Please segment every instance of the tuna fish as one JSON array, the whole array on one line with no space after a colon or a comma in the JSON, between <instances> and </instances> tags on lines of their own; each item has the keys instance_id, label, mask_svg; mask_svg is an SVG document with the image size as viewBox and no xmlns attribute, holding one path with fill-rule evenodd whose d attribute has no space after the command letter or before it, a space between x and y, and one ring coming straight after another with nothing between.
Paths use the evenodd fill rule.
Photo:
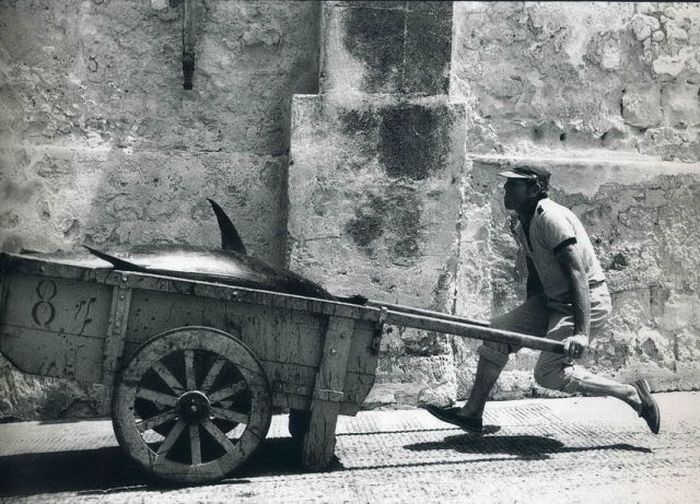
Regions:
<instances>
[{"instance_id":1,"label":"tuna fish","mask_svg":"<svg viewBox=\"0 0 700 504\"><path fill-rule=\"evenodd\" d=\"M233 223L220 206L210 198L210 203L217 218L221 236L221 249L215 249L197 246L173 245L159 245L135 246L125 250L103 251L90 247L84 246L90 253L101 260L97 263L88 256L68 253L42 254L42 256L73 264L96 267L104 267L103 261L110 263L114 269L154 274L286 293L303 296L362 304L367 300L363 296L337 297L328 292L324 287L292 271L273 267L264 261L248 255L245 247Z\"/></svg>"}]
</instances>

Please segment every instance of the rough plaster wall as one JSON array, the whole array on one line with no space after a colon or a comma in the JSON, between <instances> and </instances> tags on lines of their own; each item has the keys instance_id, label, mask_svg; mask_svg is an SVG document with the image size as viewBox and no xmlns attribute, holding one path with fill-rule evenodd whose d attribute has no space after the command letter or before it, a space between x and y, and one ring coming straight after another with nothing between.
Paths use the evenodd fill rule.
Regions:
<instances>
[{"instance_id":1,"label":"rough plaster wall","mask_svg":"<svg viewBox=\"0 0 700 504\"><path fill-rule=\"evenodd\" d=\"M249 1L202 1L197 33L194 90L183 90L182 59L182 6L180 1L89 0L65 2L22 0L0 2L0 246L5 251L70 249L84 243L101 247L148 243L181 243L217 246L220 242L218 227L205 198L215 198L230 214L251 254L283 266L286 247L286 191L291 95L318 90L318 42L319 4L311 2ZM47 382L5 372L0 377L3 398L13 398L0 404L0 415L32 416L38 411L47 416L93 413L99 391L90 391L85 401L80 387L59 381ZM43 386L49 391L43 395L37 392Z\"/></svg>"},{"instance_id":2,"label":"rough plaster wall","mask_svg":"<svg viewBox=\"0 0 700 504\"><path fill-rule=\"evenodd\" d=\"M575 2L571 3L455 2L451 94L472 104L476 126L471 132L468 151L479 153L532 153L536 151L583 149L604 149L608 151L628 151L657 156L667 160L696 161L700 152L698 92L700 88L700 61L696 58L700 37L700 9L696 4L608 3Z\"/></svg>"},{"instance_id":3,"label":"rough plaster wall","mask_svg":"<svg viewBox=\"0 0 700 504\"><path fill-rule=\"evenodd\" d=\"M335 294L361 293L372 299L449 311L453 303L448 280L454 276L463 171L464 106L433 98L398 99L394 96L384 95L357 102L345 99L340 102L321 96L299 96L295 98L290 169L290 207L289 224L291 268L321 282ZM377 382L368 403L413 403L416 399L415 383L455 385L448 337L393 326L383 339Z\"/></svg>"},{"instance_id":4,"label":"rough plaster wall","mask_svg":"<svg viewBox=\"0 0 700 504\"><path fill-rule=\"evenodd\" d=\"M466 118L463 103L451 103L448 94L452 32L452 5L446 2L324 2L320 95L295 97L293 108L289 193L290 267L324 283L332 292L350 294L359 292L373 299L451 312L454 304L454 280L459 259L461 214L464 187ZM367 401L368 406L415 404L422 389L427 399L454 395L456 380L449 336L392 326L383 339L376 383Z\"/></svg>"},{"instance_id":5,"label":"rough plaster wall","mask_svg":"<svg viewBox=\"0 0 700 504\"><path fill-rule=\"evenodd\" d=\"M292 265L332 287L337 282L347 293L364 290L373 297L484 319L516 306L524 297L525 270L511 233L512 217L504 210L498 172L511 163L528 162L547 166L553 173L551 197L574 209L590 231L607 275L615 310L605 333L596 340L585 363L593 370L623 380L645 375L657 390L700 387L698 352L699 315L697 254L700 229L698 222L700 167L698 160L700 11L694 4L608 3L454 2L450 57L442 63L440 51L426 50L422 63L428 76L449 69L449 99L465 107L465 146L451 155L465 157L458 175L459 208L439 214L454 225L441 260L444 274L430 287L422 284L433 280L404 271L403 290L429 289L439 297L401 297L401 290L390 295L380 279L401 275L401 258L387 248L383 265L371 259L339 276L336 270L380 236L400 232L401 224L391 217L397 208L379 205L358 214L366 225L349 229L341 224L353 213L332 211L360 201L343 189L354 183L360 168L348 168L349 161L366 170L369 163L384 168L374 175L376 185L401 187L402 179L385 166L372 135L342 132L331 120L326 131L335 150L322 149L293 126L292 147L295 164L290 170L290 232L293 238ZM361 110L382 95L409 102L415 94L441 94L439 85L426 89L406 87L403 64L410 59L398 48L413 47L404 40L413 36L401 23L409 8L405 2L355 2L352 7L333 1L324 16L321 100ZM377 381L369 403L396 405L425 401L445 403L468 394L476 366L475 341L394 329L384 340ZM512 359L493 393L498 398L551 393L538 387L531 376L537 353L525 349ZM304 209L308 201L323 201L326 221L336 219L333 241L322 241L323 246L298 246L313 235L297 224L312 212ZM335 174L323 192L313 180L318 167L308 159L323 158L323 171ZM418 207L430 198L429 191L421 188L413 193ZM416 251L426 250L434 238L423 234L416 242ZM435 25L427 32L439 42L443 32ZM358 124L373 115L358 112Z\"/></svg>"},{"instance_id":6,"label":"rough plaster wall","mask_svg":"<svg viewBox=\"0 0 700 504\"><path fill-rule=\"evenodd\" d=\"M483 214L480 235L488 235L491 250L482 268L490 273L491 313L498 314L516 305L524 297L525 266L517 260L516 250L494 172L507 163L530 162L548 167L553 172L551 197L573 209L581 218L591 234L607 276L615 308L606 331L596 341L586 362L592 370L626 381L640 375L650 378L656 389L696 388L700 386L698 268L700 177L698 128L700 124L700 61L696 58L700 44L700 9L694 4L618 3L499 3L455 2L451 93L468 106L467 155L474 161L471 204ZM550 393L535 386L530 373L537 354L524 350L512 360L494 392L497 397ZM473 366L473 357L456 344L458 369ZM471 385L470 371L459 371L458 395L463 396Z\"/></svg>"},{"instance_id":7,"label":"rough plaster wall","mask_svg":"<svg viewBox=\"0 0 700 504\"><path fill-rule=\"evenodd\" d=\"M550 166L555 175L553 196L577 211L596 238L616 304L609 331L598 340L588 364L623 379L638 373L654 377L657 389L697 387L698 371L698 136L698 11L694 4L455 3L452 35L446 44L438 13L416 14L422 7L414 2L354 2L354 7L372 9L366 16L354 16L356 41L332 28L348 12L326 19L321 86L325 94L397 93L440 94L448 87L452 100L465 105L466 160L458 186L461 209L446 218L455 224L449 247L450 260L436 292L415 304L482 318L513 306L523 294L523 280L494 175L503 163L527 159ZM201 199L212 195L229 208L252 252L276 263L283 259L285 212L278 191L284 191L290 95L316 92L315 6L311 3L253 2L206 2L197 50L194 92L183 92L180 58L179 11L158 0L149 3L108 0L57 3L23 1L0 2L0 184L0 235L4 249L66 247L78 243L110 244L149 239L209 244L217 240L215 225ZM440 391L432 398L440 401L464 396L474 373L474 342L395 330L385 338L374 403L415 403L425 384ZM83 392L64 382L52 382L49 396L36 395L38 381L11 373L3 378L11 396L27 398L18 414L28 416L39 410L52 416L93 412L92 400L71 402ZM402 241L390 226L405 223L397 209L378 198L373 206L368 191L367 204L345 215L378 234L374 221L383 225L381 243ZM523 351L510 365L496 392L497 398L542 393L529 382L534 353ZM416 16L431 29L368 31L381 9ZM365 283L346 283L314 273L334 260L329 248L307 258L309 275L348 292L365 289ZM327 183L315 206L331 212L346 201ZM340 227L358 254L368 252L358 227ZM406 80L405 54L423 74ZM453 50L451 61L440 59L446 48ZM413 245L426 247L425 236ZM323 151L308 157L324 159ZM387 275L375 268L376 279ZM377 113L357 116L357 122Z\"/></svg>"}]
</instances>

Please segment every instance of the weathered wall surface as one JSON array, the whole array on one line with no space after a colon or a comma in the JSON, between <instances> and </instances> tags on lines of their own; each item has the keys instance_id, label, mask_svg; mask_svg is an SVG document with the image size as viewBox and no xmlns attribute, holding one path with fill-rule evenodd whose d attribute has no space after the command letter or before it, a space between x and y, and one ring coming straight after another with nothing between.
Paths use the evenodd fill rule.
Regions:
<instances>
[{"instance_id":1,"label":"weathered wall surface","mask_svg":"<svg viewBox=\"0 0 700 504\"><path fill-rule=\"evenodd\" d=\"M604 334L599 337L586 360L591 369L624 380L646 375L657 389L696 388L700 385L699 282L697 252L700 241L699 207L700 155L700 61L696 58L700 44L700 9L693 4L483 3L455 3L451 95L466 102L470 115L466 149L473 163L471 188L481 194L470 201L491 215L481 221L482 234L490 236L491 254L483 257L481 268L490 274L491 313L502 313L522 300L525 272L516 255L508 218L503 209L494 172L506 163L529 162L547 166L553 172L551 196L577 212L591 234L606 273L615 309ZM525 350L511 361L495 395L546 394L533 383L530 370L536 355ZM469 372L460 375L459 395L468 389L471 379ZM473 363L467 352L466 365ZM457 284L458 290L471 284Z\"/></svg>"},{"instance_id":2,"label":"weathered wall surface","mask_svg":"<svg viewBox=\"0 0 700 504\"><path fill-rule=\"evenodd\" d=\"M624 380L642 374L659 390L700 387L699 225L700 9L691 3L364 2L201 1L193 91L182 90L181 41L182 5L178 0L85 0L74 2L9 0L0 3L0 247L4 250L71 248L82 243L103 246L161 242L218 245L218 231L204 198L215 198L231 213L251 253L277 264L285 263L341 294L360 292L376 298L483 319L513 307L524 295L524 271L517 257L496 174L506 164L525 161L547 165L553 173L553 198L574 208L592 234L614 297L615 312L587 360L592 368ZM384 338L378 377L369 405L392 405L449 401L467 394L475 367L474 341L396 328ZM5 362L0 380L0 416L55 416L93 414L101 391L65 382L38 380L10 372ZM522 351L509 365L495 392L498 398L545 393L530 378L535 353Z\"/></svg>"},{"instance_id":3,"label":"weathered wall surface","mask_svg":"<svg viewBox=\"0 0 700 504\"><path fill-rule=\"evenodd\" d=\"M590 231L608 278L615 310L607 329L594 344L586 362L593 370L623 380L645 375L658 390L700 387L698 267L700 180L699 150L700 10L692 4L454 2L449 59L439 48L444 32L437 23L414 34L408 19L422 10L443 18L450 15L429 2L333 2L325 4L321 96L296 100L293 107L300 112L319 102L334 110L352 107L363 132L345 130L339 121L326 119L320 133L302 120L293 123L290 180L291 265L344 292L362 291L375 298L482 318L510 309L523 299L525 272L510 231L511 218L503 208L497 172L512 163L529 162L547 166L553 173L551 197L574 209ZM450 107L464 106L465 148L450 155L463 164L452 172L458 204L441 204L436 220L449 223L450 234L411 233L402 227L406 222L430 223L421 211L434 199L430 188L414 184L410 168L394 172L379 148L371 104L391 99L411 103L417 96L445 94ZM476 342L395 328L385 338L377 382L369 403L396 405L427 401L444 403L466 395L474 376ZM531 375L537 353L525 350L512 359L494 392L497 398L549 393L537 387ZM415 240L413 264L439 264L440 275L421 274L405 264L397 250L377 245L394 234ZM399 192L409 183L413 205L371 204L373 194ZM403 77L416 60L421 62L429 87L407 86ZM425 137L405 120L407 139L414 135L428 142L417 151L432 152L440 140ZM421 167L421 155L407 157L407 166ZM310 230L319 208L323 201L322 223ZM449 70L449 89L436 76ZM438 256L431 251L437 242L442 251Z\"/></svg>"},{"instance_id":4,"label":"weathered wall surface","mask_svg":"<svg viewBox=\"0 0 700 504\"><path fill-rule=\"evenodd\" d=\"M284 264L286 241L286 193L291 95L318 91L318 41L319 5L312 2L238 1L202 1L197 31L194 89L183 90L182 55L182 1L87 0L64 2L21 0L0 2L0 246L4 251L69 249L85 244L101 247L163 242L219 246L218 227L205 198L215 198L230 214L250 252L276 265ZM0 404L0 415L32 416L37 410L49 417L93 411L95 391L83 401L80 387L62 382L50 382L47 395L38 393L40 381L3 372L0 383L3 398L14 398Z\"/></svg>"},{"instance_id":5,"label":"weathered wall surface","mask_svg":"<svg viewBox=\"0 0 700 504\"><path fill-rule=\"evenodd\" d=\"M443 311L452 311L453 297L451 283L457 264L465 160L466 120L464 103L452 103L448 96L452 30L452 4L428 2L328 2L324 3L320 95L295 97L293 109L289 190L290 267L320 281L335 293L362 293L370 298ZM449 337L394 326L383 340L377 383L368 400L369 405L412 404L417 400L416 384L430 385L425 392L429 397L454 395L456 380Z\"/></svg>"}]
</instances>

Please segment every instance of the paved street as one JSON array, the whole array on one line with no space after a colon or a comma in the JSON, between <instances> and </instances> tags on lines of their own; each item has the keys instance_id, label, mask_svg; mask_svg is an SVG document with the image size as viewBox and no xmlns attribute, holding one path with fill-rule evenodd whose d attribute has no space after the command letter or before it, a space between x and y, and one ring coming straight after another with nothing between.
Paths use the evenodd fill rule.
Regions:
<instances>
[{"instance_id":1,"label":"paved street","mask_svg":"<svg viewBox=\"0 0 700 504\"><path fill-rule=\"evenodd\" d=\"M661 434L655 437L627 406L609 398L538 399L488 403L486 422L503 427L497 434L476 439L431 417L423 410L361 412L357 417L341 417L338 429L337 462L331 470L321 473L307 473L299 466L297 451L286 429L286 416L275 416L268 438L245 468L221 483L202 487L170 488L150 483L125 457L117 445L108 420L55 423L24 422L0 424L0 493L3 502L128 503L251 502L538 502L575 503L700 502L700 393L672 393L655 395L662 409Z\"/></svg>"}]
</instances>

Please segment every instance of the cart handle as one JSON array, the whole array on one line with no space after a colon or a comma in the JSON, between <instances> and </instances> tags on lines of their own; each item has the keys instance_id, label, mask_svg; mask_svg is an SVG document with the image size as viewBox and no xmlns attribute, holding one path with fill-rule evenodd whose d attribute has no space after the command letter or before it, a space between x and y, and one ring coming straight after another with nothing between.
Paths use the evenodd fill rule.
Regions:
<instances>
[{"instance_id":1,"label":"cart handle","mask_svg":"<svg viewBox=\"0 0 700 504\"><path fill-rule=\"evenodd\" d=\"M440 312L417 308L401 305L381 302L376 300L368 300L364 305L379 308L386 308L397 313L421 315L436 319L444 320L467 324L485 327L489 327L490 323L486 321L466 318L455 315L447 314Z\"/></svg>"},{"instance_id":2,"label":"cart handle","mask_svg":"<svg viewBox=\"0 0 700 504\"><path fill-rule=\"evenodd\" d=\"M366 305L374 307L387 307L385 323L450 334L457 336L523 347L560 354L564 354L564 346L560 341L514 332L491 328L488 322L467 319L452 315L398 305L389 304L370 300Z\"/></svg>"}]
</instances>

